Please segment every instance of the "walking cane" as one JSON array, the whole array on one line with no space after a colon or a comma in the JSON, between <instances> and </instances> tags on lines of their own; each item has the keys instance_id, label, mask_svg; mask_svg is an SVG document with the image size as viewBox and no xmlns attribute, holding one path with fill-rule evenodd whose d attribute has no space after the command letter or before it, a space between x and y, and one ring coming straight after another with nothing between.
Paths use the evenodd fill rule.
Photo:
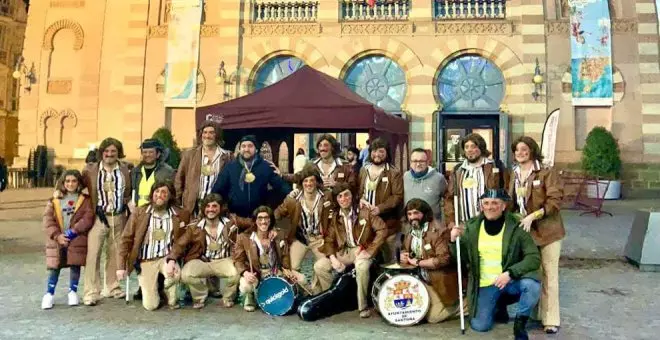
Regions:
<instances>
[{"instance_id":1,"label":"walking cane","mask_svg":"<svg viewBox=\"0 0 660 340\"><path fill-rule=\"evenodd\" d=\"M461 331L464 336L465 332L465 324L463 298L462 275L461 249L460 246L460 235L456 239L457 258L458 266L458 277L459 299L460 319L461 327ZM454 197L455 221L455 227L459 227L458 210L458 204L459 202L456 190Z\"/></svg>"}]
</instances>

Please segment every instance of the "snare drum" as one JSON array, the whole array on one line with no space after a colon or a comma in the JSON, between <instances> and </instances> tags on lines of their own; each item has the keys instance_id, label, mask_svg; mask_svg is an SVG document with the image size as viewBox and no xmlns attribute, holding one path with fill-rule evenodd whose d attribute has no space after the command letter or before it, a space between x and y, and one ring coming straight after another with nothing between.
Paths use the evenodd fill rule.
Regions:
<instances>
[{"instance_id":1,"label":"snare drum","mask_svg":"<svg viewBox=\"0 0 660 340\"><path fill-rule=\"evenodd\" d=\"M297 285L291 283L284 278L275 276L271 276L264 279L260 282L256 290L255 294L257 302L260 308L266 313L273 316L283 316L292 311L299 293Z\"/></svg>"},{"instance_id":2,"label":"snare drum","mask_svg":"<svg viewBox=\"0 0 660 340\"><path fill-rule=\"evenodd\" d=\"M397 326L410 326L419 323L426 315L430 306L430 300L428 292L421 278L411 270L407 268L386 268L386 271L381 274L376 280L372 288L372 299L375 307L386 321L391 324Z\"/></svg>"}]
</instances>

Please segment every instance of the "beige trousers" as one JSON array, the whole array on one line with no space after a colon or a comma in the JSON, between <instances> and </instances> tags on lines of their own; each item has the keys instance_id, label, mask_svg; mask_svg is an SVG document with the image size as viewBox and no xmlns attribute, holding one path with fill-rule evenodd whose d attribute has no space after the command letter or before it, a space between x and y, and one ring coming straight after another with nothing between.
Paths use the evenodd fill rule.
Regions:
<instances>
[{"instance_id":1,"label":"beige trousers","mask_svg":"<svg viewBox=\"0 0 660 340\"><path fill-rule=\"evenodd\" d=\"M117 249L124 226L125 222L125 218L123 215L112 218L108 216L108 223L114 223L114 235L112 235L112 224L109 228L97 218L92 228L88 234L88 245L84 275L84 286L83 301L87 303L99 301L101 297L101 286L100 269L101 258L104 242L106 246L106 255L104 271L105 288L103 292L104 297L114 296L122 292L119 281L117 280L116 273L118 265L118 258Z\"/></svg>"},{"instance_id":2,"label":"beige trousers","mask_svg":"<svg viewBox=\"0 0 660 340\"><path fill-rule=\"evenodd\" d=\"M335 255L339 261L345 265L355 264L356 274L358 306L359 310L362 311L368 308L368 302L367 302L370 273L371 259L357 259L357 255L360 249L359 247L353 247L338 252ZM314 272L320 283L322 290L326 290L329 289L333 279L333 268L329 259L325 257L324 258L317 260L314 266Z\"/></svg>"},{"instance_id":3,"label":"beige trousers","mask_svg":"<svg viewBox=\"0 0 660 340\"><path fill-rule=\"evenodd\" d=\"M299 272L301 264L308 251L311 251L317 261L322 258L326 258L324 254L318 250L322 247L324 241L322 237L313 237L309 241L307 246L296 239L290 246L290 256L292 269ZM315 274L312 279L311 288L315 294L320 293L322 290L318 279Z\"/></svg>"},{"instance_id":4,"label":"beige trousers","mask_svg":"<svg viewBox=\"0 0 660 340\"><path fill-rule=\"evenodd\" d=\"M559 262L561 251L561 239L540 248L541 252L541 271L542 286L540 299L538 307L538 313L544 326L560 326L559 286Z\"/></svg>"},{"instance_id":5,"label":"beige trousers","mask_svg":"<svg viewBox=\"0 0 660 340\"><path fill-rule=\"evenodd\" d=\"M152 260L144 261L140 262L141 272L138 276L138 282L142 291L142 301L144 308L150 311L157 309L160 303L160 296L158 290L158 275L161 274L165 277L164 286L164 290L167 297L167 302L169 306L173 306L177 304L176 287L180 280L181 272L179 265L175 263L175 272L174 277L168 277L166 273L166 261L164 257Z\"/></svg>"},{"instance_id":6,"label":"beige trousers","mask_svg":"<svg viewBox=\"0 0 660 340\"><path fill-rule=\"evenodd\" d=\"M222 293L223 300L233 302L236 293L239 276L231 258L225 258L223 259L213 260L206 262L196 259L185 264L182 270L181 279L189 288L194 302L204 302L208 296L209 290L207 279L213 277L219 277L228 278L227 283Z\"/></svg>"},{"instance_id":7,"label":"beige trousers","mask_svg":"<svg viewBox=\"0 0 660 340\"><path fill-rule=\"evenodd\" d=\"M435 291L431 285L424 283L429 295L430 301L430 306L428 311L426 317L427 322L432 323L438 323L450 319L450 318L459 316L460 309L457 301L456 306L444 306L440 299L438 294Z\"/></svg>"},{"instance_id":8,"label":"beige trousers","mask_svg":"<svg viewBox=\"0 0 660 340\"><path fill-rule=\"evenodd\" d=\"M259 280L253 283L249 283L246 278L241 276L239 283L239 290L242 295L249 294L253 294L258 286L259 284ZM292 270L292 272L295 276L298 283L299 284L304 286L307 282L305 276L298 271ZM284 275L281 272L277 275ZM255 301L255 299L251 301Z\"/></svg>"}]
</instances>

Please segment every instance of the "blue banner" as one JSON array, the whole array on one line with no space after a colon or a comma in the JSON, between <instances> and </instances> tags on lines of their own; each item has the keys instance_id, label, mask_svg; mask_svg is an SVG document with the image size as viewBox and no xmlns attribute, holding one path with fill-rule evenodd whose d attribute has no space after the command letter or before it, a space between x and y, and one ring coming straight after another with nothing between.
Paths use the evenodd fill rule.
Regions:
<instances>
[{"instance_id":1,"label":"blue banner","mask_svg":"<svg viewBox=\"0 0 660 340\"><path fill-rule=\"evenodd\" d=\"M572 92L573 106L613 106L613 71L611 59L611 22L607 0L569 0L570 13Z\"/></svg>"}]
</instances>

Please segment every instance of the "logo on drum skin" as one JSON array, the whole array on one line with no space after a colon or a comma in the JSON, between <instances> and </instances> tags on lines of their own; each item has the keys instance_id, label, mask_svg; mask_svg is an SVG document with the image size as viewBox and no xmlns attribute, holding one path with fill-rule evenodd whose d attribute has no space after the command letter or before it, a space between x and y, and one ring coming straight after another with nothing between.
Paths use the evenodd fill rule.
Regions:
<instances>
[{"instance_id":1,"label":"logo on drum skin","mask_svg":"<svg viewBox=\"0 0 660 340\"><path fill-rule=\"evenodd\" d=\"M260 305L264 306L269 305L277 300L281 299L281 298L289 292L289 288L287 286L280 291L270 297Z\"/></svg>"},{"instance_id":2,"label":"logo on drum skin","mask_svg":"<svg viewBox=\"0 0 660 340\"><path fill-rule=\"evenodd\" d=\"M418 284L411 285L410 282L401 280L393 284L393 288L388 287L387 309L389 310L393 307L399 309L406 309L410 307L420 307L417 305L421 305L421 297Z\"/></svg>"}]
</instances>

